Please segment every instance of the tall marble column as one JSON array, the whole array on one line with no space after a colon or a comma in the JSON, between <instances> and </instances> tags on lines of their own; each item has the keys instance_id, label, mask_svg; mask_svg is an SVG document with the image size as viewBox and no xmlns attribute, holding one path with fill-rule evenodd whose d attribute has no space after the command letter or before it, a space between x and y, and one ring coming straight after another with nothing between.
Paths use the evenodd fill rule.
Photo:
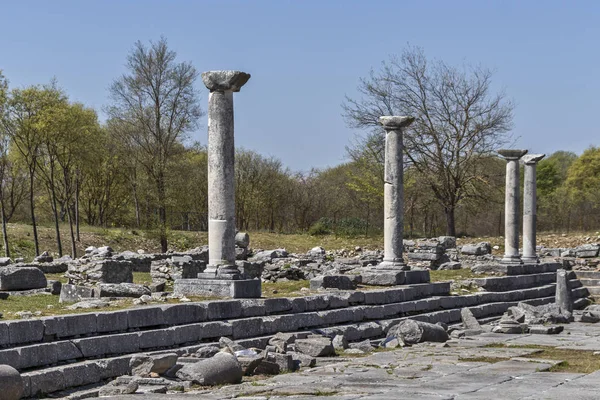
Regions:
<instances>
[{"instance_id":1,"label":"tall marble column","mask_svg":"<svg viewBox=\"0 0 600 400\"><path fill-rule=\"evenodd\" d=\"M407 127L414 121L414 117L398 116L383 116L378 120L386 132L385 149L384 194L384 255L383 262L379 264L378 269L402 270L408 268L403 261L403 208L404 204L403 193L403 129Z\"/></svg>"},{"instance_id":2,"label":"tall marble column","mask_svg":"<svg viewBox=\"0 0 600 400\"><path fill-rule=\"evenodd\" d=\"M239 279L239 271L235 264L235 237L236 233L235 220L235 201L234 168L235 163L233 93L239 92L241 87L249 80L250 74L238 71L211 71L202 73L202 80L210 92L208 110L208 223L209 261L203 277L214 277L230 279Z\"/></svg>"},{"instance_id":3,"label":"tall marble column","mask_svg":"<svg viewBox=\"0 0 600 400\"><path fill-rule=\"evenodd\" d=\"M507 161L506 174L505 207L505 253L501 262L507 264L518 264L522 263L519 253L519 212L520 204L519 197L520 191L519 178L519 159L528 152L525 150L516 150L502 149L497 152Z\"/></svg>"},{"instance_id":4,"label":"tall marble column","mask_svg":"<svg viewBox=\"0 0 600 400\"><path fill-rule=\"evenodd\" d=\"M536 175L537 163L545 157L545 154L526 154L522 159L524 166L524 189L523 194L524 198L523 209L523 249L522 258L523 262L539 262L536 252L536 235L537 213L536 206L537 202L536 195Z\"/></svg>"}]
</instances>

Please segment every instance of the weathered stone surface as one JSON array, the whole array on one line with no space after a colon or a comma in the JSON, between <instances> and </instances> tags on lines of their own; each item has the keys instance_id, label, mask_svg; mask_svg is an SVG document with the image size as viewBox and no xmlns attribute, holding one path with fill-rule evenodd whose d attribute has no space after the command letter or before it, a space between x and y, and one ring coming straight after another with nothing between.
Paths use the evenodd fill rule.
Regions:
<instances>
[{"instance_id":1,"label":"weathered stone surface","mask_svg":"<svg viewBox=\"0 0 600 400\"><path fill-rule=\"evenodd\" d=\"M207 296L242 298L261 298L261 281L258 279L246 279L234 280L226 279L222 280L218 279L177 279L174 285L174 293L184 295Z\"/></svg>"},{"instance_id":2,"label":"weathered stone surface","mask_svg":"<svg viewBox=\"0 0 600 400\"><path fill-rule=\"evenodd\" d=\"M352 290L356 288L357 282L350 277L345 275L333 275L331 276L321 276L310 280L310 289L314 290L330 288L334 288L344 290Z\"/></svg>"},{"instance_id":3,"label":"weathered stone surface","mask_svg":"<svg viewBox=\"0 0 600 400\"><path fill-rule=\"evenodd\" d=\"M235 245L241 248L246 248L249 246L250 242L250 238L248 233L244 232L237 232L235 236Z\"/></svg>"},{"instance_id":4,"label":"weathered stone surface","mask_svg":"<svg viewBox=\"0 0 600 400\"><path fill-rule=\"evenodd\" d=\"M223 70L219 71L208 71L202 73L202 80L206 87L211 91L231 91L236 92L250 79L251 75L245 72L228 70Z\"/></svg>"},{"instance_id":5,"label":"weathered stone surface","mask_svg":"<svg viewBox=\"0 0 600 400\"><path fill-rule=\"evenodd\" d=\"M39 269L35 267L27 267L8 266L4 267L0 267L0 290L5 290L9 291L14 290L23 290L43 288L47 287L47 281L43 272Z\"/></svg>"},{"instance_id":6,"label":"weathered stone surface","mask_svg":"<svg viewBox=\"0 0 600 400\"><path fill-rule=\"evenodd\" d=\"M184 380L187 380L200 385L209 386L230 383L240 383L242 379L243 375L242 367L234 355L227 353L218 353L212 358L201 360L196 363L186 365L176 373L177 377Z\"/></svg>"},{"instance_id":7,"label":"weathered stone surface","mask_svg":"<svg viewBox=\"0 0 600 400\"><path fill-rule=\"evenodd\" d=\"M67 275L73 283L97 282L106 283L133 283L133 264L129 261L121 261L105 259L99 260L92 260L84 264L70 263Z\"/></svg>"},{"instance_id":8,"label":"weathered stone surface","mask_svg":"<svg viewBox=\"0 0 600 400\"><path fill-rule=\"evenodd\" d=\"M206 265L205 261L192 259L192 256L187 255L185 256L173 256L167 259L151 261L151 275L153 280L166 281L173 281L177 279L190 279L197 278L198 274L205 270Z\"/></svg>"},{"instance_id":9,"label":"weathered stone surface","mask_svg":"<svg viewBox=\"0 0 600 400\"><path fill-rule=\"evenodd\" d=\"M343 350L347 348L348 348L348 342L344 335L337 335L333 338L332 343L333 345L336 350Z\"/></svg>"},{"instance_id":10,"label":"weathered stone surface","mask_svg":"<svg viewBox=\"0 0 600 400\"><path fill-rule=\"evenodd\" d=\"M529 333L534 334L557 334L561 333L564 329L564 326L556 325L530 325L529 328Z\"/></svg>"},{"instance_id":11,"label":"weathered stone surface","mask_svg":"<svg viewBox=\"0 0 600 400\"><path fill-rule=\"evenodd\" d=\"M582 258L586 258L597 257L600 251L600 244L583 244L585 245L578 246L575 250L576 257Z\"/></svg>"},{"instance_id":12,"label":"weathered stone surface","mask_svg":"<svg viewBox=\"0 0 600 400\"><path fill-rule=\"evenodd\" d=\"M414 344L422 342L446 342L449 338L447 333L441 326L425 322L408 319L401 322L389 329L386 337L396 337L402 339L403 342L407 344Z\"/></svg>"},{"instance_id":13,"label":"weathered stone surface","mask_svg":"<svg viewBox=\"0 0 600 400\"><path fill-rule=\"evenodd\" d=\"M18 371L14 368L10 366L6 365L0 365L0 397L4 400L19 400L23 395L24 391L24 387L23 382L21 376Z\"/></svg>"},{"instance_id":14,"label":"weathered stone surface","mask_svg":"<svg viewBox=\"0 0 600 400\"><path fill-rule=\"evenodd\" d=\"M121 385L113 384L106 385L101 388L98 393L100 397L108 396L112 396L124 394L135 394L139 387L139 384L135 380L131 380L129 383Z\"/></svg>"},{"instance_id":15,"label":"weathered stone surface","mask_svg":"<svg viewBox=\"0 0 600 400\"><path fill-rule=\"evenodd\" d=\"M94 297L132 297L136 298L140 297L144 295L151 295L151 291L149 287L140 284L130 283L121 283L117 284L113 283L101 283L95 288L94 293Z\"/></svg>"},{"instance_id":16,"label":"weathered stone surface","mask_svg":"<svg viewBox=\"0 0 600 400\"><path fill-rule=\"evenodd\" d=\"M559 269L556 274L556 303L559 307L561 313L566 314L572 314L573 310L573 304L571 291L570 282L567 271L563 269Z\"/></svg>"},{"instance_id":17,"label":"weathered stone surface","mask_svg":"<svg viewBox=\"0 0 600 400\"><path fill-rule=\"evenodd\" d=\"M59 303L68 302L78 302L84 299L90 298L94 297L94 292L93 288L84 286L79 286L71 284L63 284L61 288Z\"/></svg>"},{"instance_id":18,"label":"weathered stone surface","mask_svg":"<svg viewBox=\"0 0 600 400\"><path fill-rule=\"evenodd\" d=\"M143 376L149 376L150 373L154 364L153 358L147 355L139 354L135 354L130 361L130 366L132 375Z\"/></svg>"},{"instance_id":19,"label":"weathered stone surface","mask_svg":"<svg viewBox=\"0 0 600 400\"><path fill-rule=\"evenodd\" d=\"M467 244L462 246L460 250L461 254L466 255L480 256L484 255L491 254L491 246L489 242L481 242L476 244Z\"/></svg>"},{"instance_id":20,"label":"weathered stone surface","mask_svg":"<svg viewBox=\"0 0 600 400\"><path fill-rule=\"evenodd\" d=\"M300 339L295 340L295 347L296 351L310 356L315 357L327 356L335 354L335 349L330 338L324 337L312 337L314 338Z\"/></svg>"},{"instance_id":21,"label":"weathered stone surface","mask_svg":"<svg viewBox=\"0 0 600 400\"><path fill-rule=\"evenodd\" d=\"M459 262L447 262L440 265L439 270L457 270L462 268L462 264Z\"/></svg>"},{"instance_id":22,"label":"weathered stone surface","mask_svg":"<svg viewBox=\"0 0 600 400\"><path fill-rule=\"evenodd\" d=\"M466 308L462 308L461 311L461 315L463 324L465 328L465 329L476 330L482 330L481 326L470 310L470 309Z\"/></svg>"}]
</instances>

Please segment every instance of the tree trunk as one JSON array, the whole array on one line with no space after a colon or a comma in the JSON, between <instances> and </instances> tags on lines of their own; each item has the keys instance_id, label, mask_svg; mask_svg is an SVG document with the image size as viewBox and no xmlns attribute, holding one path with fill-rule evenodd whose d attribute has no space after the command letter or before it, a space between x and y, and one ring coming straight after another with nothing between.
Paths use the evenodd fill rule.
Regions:
<instances>
[{"instance_id":1,"label":"tree trunk","mask_svg":"<svg viewBox=\"0 0 600 400\"><path fill-rule=\"evenodd\" d=\"M0 210L1 212L2 224L3 242L5 250L5 257L10 257L10 251L7 232L7 224L5 210L4 201L3 196L0 200Z\"/></svg>"},{"instance_id":2,"label":"tree trunk","mask_svg":"<svg viewBox=\"0 0 600 400\"><path fill-rule=\"evenodd\" d=\"M76 170L75 191L75 211L74 209L75 214L76 236L76 241L79 242L81 241L80 236L80 228L79 207L79 190L80 192L79 183L79 170Z\"/></svg>"},{"instance_id":3,"label":"tree trunk","mask_svg":"<svg viewBox=\"0 0 600 400\"><path fill-rule=\"evenodd\" d=\"M137 186L133 183L132 187L134 202L135 209L136 225L137 228L140 228L141 224L140 206L138 196L137 190Z\"/></svg>"},{"instance_id":4,"label":"tree trunk","mask_svg":"<svg viewBox=\"0 0 600 400\"><path fill-rule=\"evenodd\" d=\"M165 191L164 178L161 173L157 181L158 196L159 204L159 210L160 240L161 250L163 253L167 252L168 247L167 234L166 203L166 195Z\"/></svg>"},{"instance_id":5,"label":"tree trunk","mask_svg":"<svg viewBox=\"0 0 600 400\"><path fill-rule=\"evenodd\" d=\"M30 209L33 230L35 251L36 257L40 255L39 249L39 245L37 228L35 214L34 191L34 174L30 166L29 176L30 180L29 185Z\"/></svg>"},{"instance_id":6,"label":"tree trunk","mask_svg":"<svg viewBox=\"0 0 600 400\"><path fill-rule=\"evenodd\" d=\"M455 208L456 207L452 206L444 209L446 217L446 235L451 236L455 237L456 236L455 215Z\"/></svg>"},{"instance_id":7,"label":"tree trunk","mask_svg":"<svg viewBox=\"0 0 600 400\"><path fill-rule=\"evenodd\" d=\"M50 164L50 189L52 200L52 208L55 225L55 229L56 239L59 257L63 256L61 236L60 233L59 220L57 206L56 192L55 188L54 179L54 168L52 162Z\"/></svg>"},{"instance_id":8,"label":"tree trunk","mask_svg":"<svg viewBox=\"0 0 600 400\"><path fill-rule=\"evenodd\" d=\"M71 216L71 210L69 206L67 206L67 212L70 231L71 243L71 255L73 259L77 258L77 253L75 237L74 229L73 224L73 220Z\"/></svg>"}]
</instances>

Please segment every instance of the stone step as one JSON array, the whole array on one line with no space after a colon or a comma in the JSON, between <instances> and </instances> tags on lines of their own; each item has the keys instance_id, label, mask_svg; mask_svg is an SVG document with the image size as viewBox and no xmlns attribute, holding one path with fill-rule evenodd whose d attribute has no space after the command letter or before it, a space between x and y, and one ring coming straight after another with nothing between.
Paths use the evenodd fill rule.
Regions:
<instances>
[{"instance_id":1,"label":"stone step","mask_svg":"<svg viewBox=\"0 0 600 400\"><path fill-rule=\"evenodd\" d=\"M586 286L586 288L591 295L596 296L600 296L600 286Z\"/></svg>"},{"instance_id":2,"label":"stone step","mask_svg":"<svg viewBox=\"0 0 600 400\"><path fill-rule=\"evenodd\" d=\"M578 279L570 279L569 282L570 288L573 289L578 288L584 286L580 280Z\"/></svg>"},{"instance_id":3,"label":"stone step","mask_svg":"<svg viewBox=\"0 0 600 400\"><path fill-rule=\"evenodd\" d=\"M33 397L60 391L70 388L89 385L108 379L130 374L129 362L133 354L121 356L82 361L59 366L54 366L23 373L22 377L25 385L25 397ZM405 319L415 319L432 323L443 322L447 324L457 323L461 321L461 315L460 308L445 310L436 310L415 315L341 325L319 329L319 333L331 336L338 334L345 334L349 341L356 341L381 338L393 326ZM480 305L469 307L475 317L481 320L501 315L510 307L518 304L518 302L500 302ZM264 347L273 335L268 335L250 339L236 341L246 347ZM175 352L181 354L192 353L205 346L218 345L217 341L178 348ZM554 302L554 296L525 300L527 304L537 305L546 304ZM305 335L315 331L293 331L299 335Z\"/></svg>"},{"instance_id":4,"label":"stone step","mask_svg":"<svg viewBox=\"0 0 600 400\"><path fill-rule=\"evenodd\" d=\"M579 281L585 286L600 286L600 278L580 278Z\"/></svg>"},{"instance_id":5,"label":"stone step","mask_svg":"<svg viewBox=\"0 0 600 400\"><path fill-rule=\"evenodd\" d=\"M562 268L562 264L555 262L542 262L534 264L508 265L506 267L506 275L512 276L513 275L518 275L539 274L551 272L556 272L557 270Z\"/></svg>"},{"instance_id":6,"label":"stone step","mask_svg":"<svg viewBox=\"0 0 600 400\"><path fill-rule=\"evenodd\" d=\"M461 296L434 296L422 299L397 302L386 302L385 291L380 291L379 296L373 296L367 305L363 304L334 309L242 318L232 318L225 321L210 321L122 333L100 335L43 343L32 344L0 350L0 364L10 365L21 371L58 363L66 363L90 358L107 357L163 349L170 349L204 341L218 340L221 336L227 336L237 340L305 329L318 329L334 325L367 321L375 321L393 317L414 315L439 310L447 310L481 306L488 304L523 301L554 296L556 286L552 284L534 288L503 292L484 292ZM573 291L574 300L584 296L584 291L577 289Z\"/></svg>"},{"instance_id":7,"label":"stone step","mask_svg":"<svg viewBox=\"0 0 600 400\"><path fill-rule=\"evenodd\" d=\"M574 271L575 275L579 278L600 279L600 271L592 271L576 270L578 271Z\"/></svg>"},{"instance_id":8,"label":"stone step","mask_svg":"<svg viewBox=\"0 0 600 400\"><path fill-rule=\"evenodd\" d=\"M278 332L334 332L339 329L351 329L356 340L380 337L396 321L411 318L432 322L454 323L460 321L460 308L469 307L477 318L497 317L522 300L534 305L554 302L555 284L501 292L482 292L460 296L438 295L449 293L449 282L379 290L342 292L291 299L235 300L181 304L101 313L94 313L46 318L39 320L6 321L9 348L0 351L0 364L12 365L21 370L26 381L29 395L53 392L94 383L126 374L131 356L143 352L176 352L181 355L212 343L222 336L228 336L248 347L264 347L269 337ZM10 338L26 334L28 326L34 333L29 333L28 340L37 339L40 325L41 321L43 343L31 343L17 347ZM577 308L587 301L587 291L584 287L571 290ZM173 326L167 326L164 321L169 321ZM114 323L110 329L105 326Z\"/></svg>"},{"instance_id":9,"label":"stone step","mask_svg":"<svg viewBox=\"0 0 600 400\"><path fill-rule=\"evenodd\" d=\"M517 275L497 277L489 277L472 279L476 285L482 287L487 291L498 292L521 289L522 288L529 288L557 282L556 281L556 272L548 272L544 273L527 275Z\"/></svg>"},{"instance_id":10,"label":"stone step","mask_svg":"<svg viewBox=\"0 0 600 400\"><path fill-rule=\"evenodd\" d=\"M296 298L244 299L197 302L152 306L145 306L118 311L85 313L41 318L37 319L0 321L0 347L14 347L32 343L49 342L74 338L120 333L135 332L157 328L212 321L220 321L245 317L265 316L342 308L352 305L366 305L405 302L432 296L444 296L450 294L450 282L437 282L377 290L355 291L342 291Z\"/></svg>"}]
</instances>

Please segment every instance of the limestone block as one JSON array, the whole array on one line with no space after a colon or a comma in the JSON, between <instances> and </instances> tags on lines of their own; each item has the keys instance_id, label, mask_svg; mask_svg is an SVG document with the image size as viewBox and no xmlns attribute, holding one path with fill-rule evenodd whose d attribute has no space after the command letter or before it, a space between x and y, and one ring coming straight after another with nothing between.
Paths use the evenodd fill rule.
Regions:
<instances>
[{"instance_id":1,"label":"limestone block","mask_svg":"<svg viewBox=\"0 0 600 400\"><path fill-rule=\"evenodd\" d=\"M160 348L169 347L174 345L174 339L168 330L151 330L139 332L139 348L143 350L147 349L156 348Z\"/></svg>"},{"instance_id":2,"label":"limestone block","mask_svg":"<svg viewBox=\"0 0 600 400\"><path fill-rule=\"evenodd\" d=\"M344 290L352 290L356 288L356 282L348 276L344 275L329 275L327 276L322 276L314 278L310 280L310 286L311 290L316 290L320 289L333 288Z\"/></svg>"},{"instance_id":3,"label":"limestone block","mask_svg":"<svg viewBox=\"0 0 600 400\"><path fill-rule=\"evenodd\" d=\"M253 318L238 319L230 321L233 331L233 338L236 339L252 337L259 336L263 334L262 317L257 317Z\"/></svg>"},{"instance_id":4,"label":"limestone block","mask_svg":"<svg viewBox=\"0 0 600 400\"><path fill-rule=\"evenodd\" d=\"M143 307L127 310L128 320L128 326L131 330L131 328L140 328L147 327L164 325L163 311L162 307L158 306L152 306L150 307Z\"/></svg>"},{"instance_id":5,"label":"limestone block","mask_svg":"<svg viewBox=\"0 0 600 400\"><path fill-rule=\"evenodd\" d=\"M328 356L335 354L335 350L332 343L332 339L325 337L319 337L315 338L299 339L295 341L295 345L296 351L313 357Z\"/></svg>"},{"instance_id":6,"label":"limestone block","mask_svg":"<svg viewBox=\"0 0 600 400\"><path fill-rule=\"evenodd\" d=\"M207 309L208 315L208 320L219 320L224 319L237 318L241 316L241 304L239 300L231 300L227 301L215 301L208 303Z\"/></svg>"},{"instance_id":7,"label":"limestone block","mask_svg":"<svg viewBox=\"0 0 600 400\"><path fill-rule=\"evenodd\" d=\"M44 323L40 320L21 320L19 321L8 321L4 323L8 326L9 336L9 344L19 344L37 342L42 340L44 333Z\"/></svg>"},{"instance_id":8,"label":"limestone block","mask_svg":"<svg viewBox=\"0 0 600 400\"><path fill-rule=\"evenodd\" d=\"M104 312L96 313L97 329L97 333L116 332L124 331L128 329L128 311L114 311L112 312Z\"/></svg>"},{"instance_id":9,"label":"limestone block","mask_svg":"<svg viewBox=\"0 0 600 400\"><path fill-rule=\"evenodd\" d=\"M480 256L483 255L491 254L491 247L490 243L486 242L482 242L475 244L467 244L462 246L460 250L461 254L466 255Z\"/></svg>"},{"instance_id":10,"label":"limestone block","mask_svg":"<svg viewBox=\"0 0 600 400\"><path fill-rule=\"evenodd\" d=\"M30 392L32 397L39 396L61 390L66 389L64 375L61 368L52 368L50 369L46 369L39 371L35 371L27 374L30 384Z\"/></svg>"},{"instance_id":11,"label":"limestone block","mask_svg":"<svg viewBox=\"0 0 600 400\"><path fill-rule=\"evenodd\" d=\"M59 303L68 302L78 302L83 299L90 298L94 297L94 293L93 288L88 287L84 286L79 286L72 284L63 284L61 288Z\"/></svg>"},{"instance_id":12,"label":"limestone block","mask_svg":"<svg viewBox=\"0 0 600 400\"><path fill-rule=\"evenodd\" d=\"M47 286L47 281L45 275L39 268L33 267L25 267L8 266L4 267L0 267L0 290L4 290L8 291L15 290L24 290L44 288Z\"/></svg>"}]
</instances>

